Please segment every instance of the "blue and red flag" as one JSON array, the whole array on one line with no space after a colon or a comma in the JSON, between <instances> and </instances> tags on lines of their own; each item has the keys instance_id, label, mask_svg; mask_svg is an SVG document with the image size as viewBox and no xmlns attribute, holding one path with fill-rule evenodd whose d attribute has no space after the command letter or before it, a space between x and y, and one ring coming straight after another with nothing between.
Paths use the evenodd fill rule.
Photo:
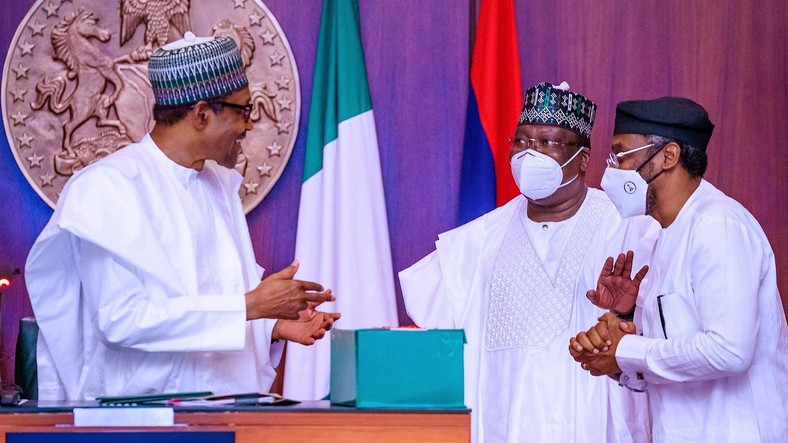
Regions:
<instances>
[{"instance_id":1,"label":"blue and red flag","mask_svg":"<svg viewBox=\"0 0 788 443\"><path fill-rule=\"evenodd\" d=\"M512 177L508 154L509 146L506 139L512 136L520 111L522 92L515 20L514 0L486 0L481 3L471 65L471 85L469 92L461 176L458 222L463 224L507 202L519 193Z\"/></svg>"}]
</instances>

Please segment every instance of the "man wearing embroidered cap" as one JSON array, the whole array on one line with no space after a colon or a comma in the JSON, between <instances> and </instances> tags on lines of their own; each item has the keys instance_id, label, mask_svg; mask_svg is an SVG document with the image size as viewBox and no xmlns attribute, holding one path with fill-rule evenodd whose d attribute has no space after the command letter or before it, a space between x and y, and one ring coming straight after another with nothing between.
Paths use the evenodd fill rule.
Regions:
<instances>
[{"instance_id":1,"label":"man wearing embroidered cap","mask_svg":"<svg viewBox=\"0 0 788 443\"><path fill-rule=\"evenodd\" d=\"M648 392L655 441L773 442L784 441L788 433L788 327L777 286L774 254L760 225L745 208L703 179L707 163L706 150L714 127L703 107L687 98L665 97L657 99L625 102L618 104L612 150L602 185L624 217L647 213L662 226L651 260L650 269L639 272L651 274L638 293L639 283L629 278L629 272L610 271L609 288L593 298L602 305L615 301L636 307L633 325L608 314L594 327L570 340L570 353L595 375L619 376L623 386Z\"/></svg>"},{"instance_id":2,"label":"man wearing embroidered cap","mask_svg":"<svg viewBox=\"0 0 788 443\"><path fill-rule=\"evenodd\" d=\"M238 48L230 37L198 38L189 32L184 39L164 46L150 57L149 75L156 102L153 111L156 122L151 134L75 174L62 191L55 213L32 248L26 266L28 292L41 332L38 343L39 397L45 399L89 400L95 397L209 390L217 394L268 391L275 376L274 366L283 345L271 345L283 338L309 345L323 336L340 314L318 312L314 307L334 297L318 283L293 280L298 262L260 282L263 270L256 264L246 221L237 192L242 177L232 168L238 158L240 141L252 126L249 88Z\"/></svg>"},{"instance_id":3,"label":"man wearing embroidered cap","mask_svg":"<svg viewBox=\"0 0 788 443\"><path fill-rule=\"evenodd\" d=\"M604 193L586 186L585 175L590 159L591 133L597 105L584 96L570 90L565 83L559 86L541 83L527 90L522 110L515 132L510 155L513 175L522 194L502 206L465 225L440 235L435 251L399 274L408 314L421 327L464 328L466 332L465 377L466 405L473 409L472 432L474 441L525 441L624 442L648 440L642 417L625 417L623 404L638 398L618 388L612 380L587 378L566 353L566 342L582 324L595 321L605 311L593 305L585 296L587 288L594 285L607 256L625 249L650 250L657 227L645 217L624 222Z\"/></svg>"}]
</instances>

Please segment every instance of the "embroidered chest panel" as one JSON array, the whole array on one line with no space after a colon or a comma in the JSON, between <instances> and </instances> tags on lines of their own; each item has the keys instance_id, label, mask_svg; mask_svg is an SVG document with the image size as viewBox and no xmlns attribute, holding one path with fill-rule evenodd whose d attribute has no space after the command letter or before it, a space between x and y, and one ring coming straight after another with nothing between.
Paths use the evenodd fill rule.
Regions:
<instances>
[{"instance_id":1,"label":"embroidered chest panel","mask_svg":"<svg viewBox=\"0 0 788 443\"><path fill-rule=\"evenodd\" d=\"M605 200L595 199L583 205L576 215L577 219L563 252L554 281L546 272L527 234L525 205L511 221L496 260L491 279L486 322L485 345L487 351L523 347L534 347L547 348L549 344L569 327L575 296L575 288L584 257L607 206Z\"/></svg>"}]
</instances>

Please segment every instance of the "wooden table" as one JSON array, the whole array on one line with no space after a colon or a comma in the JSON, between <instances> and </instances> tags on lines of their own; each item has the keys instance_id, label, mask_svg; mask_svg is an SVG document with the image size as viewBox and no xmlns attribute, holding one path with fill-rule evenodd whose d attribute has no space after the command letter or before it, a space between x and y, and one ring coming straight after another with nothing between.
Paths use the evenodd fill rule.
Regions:
<instances>
[{"instance_id":1,"label":"wooden table","mask_svg":"<svg viewBox=\"0 0 788 443\"><path fill-rule=\"evenodd\" d=\"M300 403L293 406L236 406L203 408L175 407L175 427L120 427L104 428L74 427L73 407L98 407L94 404L48 405L28 404L17 407L0 407L0 443L5 443L7 434L25 432L67 433L82 432L170 432L221 431L234 433L236 443L266 442L305 442L314 441L331 443L336 442L470 442L470 410L416 410L408 409L364 410L346 407L332 406L326 401ZM122 443L124 439L119 435L106 440Z\"/></svg>"}]
</instances>

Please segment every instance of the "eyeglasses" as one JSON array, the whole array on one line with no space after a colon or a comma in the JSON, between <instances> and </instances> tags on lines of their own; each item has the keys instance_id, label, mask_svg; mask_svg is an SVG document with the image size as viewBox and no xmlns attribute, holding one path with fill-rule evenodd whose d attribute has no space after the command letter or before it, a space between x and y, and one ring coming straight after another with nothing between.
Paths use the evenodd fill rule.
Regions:
<instances>
[{"instance_id":1,"label":"eyeglasses","mask_svg":"<svg viewBox=\"0 0 788 443\"><path fill-rule=\"evenodd\" d=\"M523 150L528 149L533 149L538 147L554 149L570 147L586 147L586 145L579 143L565 143L548 140L540 140L529 138L509 138L506 140L511 146L511 147Z\"/></svg>"},{"instance_id":2,"label":"eyeglasses","mask_svg":"<svg viewBox=\"0 0 788 443\"><path fill-rule=\"evenodd\" d=\"M239 110L242 110L241 115L244 121L248 122L250 118L253 109L253 105L251 103L249 104L243 105L221 101L216 101L212 103L215 103L224 106Z\"/></svg>"},{"instance_id":3,"label":"eyeglasses","mask_svg":"<svg viewBox=\"0 0 788 443\"><path fill-rule=\"evenodd\" d=\"M650 143L643 146L638 147L633 149L622 152L616 153L611 152L606 160L607 167L620 168L619 159L625 156L648 148L654 146L654 143Z\"/></svg>"}]
</instances>

